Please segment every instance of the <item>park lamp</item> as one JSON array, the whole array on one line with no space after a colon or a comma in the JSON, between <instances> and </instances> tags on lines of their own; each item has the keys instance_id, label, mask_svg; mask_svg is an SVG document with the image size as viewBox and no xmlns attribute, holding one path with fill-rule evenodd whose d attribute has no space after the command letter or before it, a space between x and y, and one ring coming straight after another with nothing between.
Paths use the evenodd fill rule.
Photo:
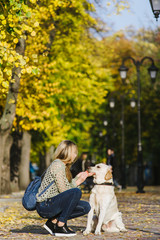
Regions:
<instances>
[{"instance_id":1,"label":"park lamp","mask_svg":"<svg viewBox=\"0 0 160 240\"><path fill-rule=\"evenodd\" d=\"M108 121L106 120L105 119L103 123L105 127L106 126L108 125Z\"/></svg>"},{"instance_id":2,"label":"park lamp","mask_svg":"<svg viewBox=\"0 0 160 240\"><path fill-rule=\"evenodd\" d=\"M154 15L156 19L157 22L159 17L160 11L160 0L150 0L150 4Z\"/></svg>"},{"instance_id":3,"label":"park lamp","mask_svg":"<svg viewBox=\"0 0 160 240\"><path fill-rule=\"evenodd\" d=\"M109 103L110 108L114 108L115 106L115 102L114 98L110 98Z\"/></svg>"},{"instance_id":4,"label":"park lamp","mask_svg":"<svg viewBox=\"0 0 160 240\"><path fill-rule=\"evenodd\" d=\"M99 137L102 137L103 135L103 133L101 132L99 132Z\"/></svg>"},{"instance_id":5,"label":"park lamp","mask_svg":"<svg viewBox=\"0 0 160 240\"><path fill-rule=\"evenodd\" d=\"M128 68L126 66L122 65L121 65L119 69L118 68L120 75L120 76L122 80L123 84L125 80L127 76L127 74Z\"/></svg>"},{"instance_id":6,"label":"park lamp","mask_svg":"<svg viewBox=\"0 0 160 240\"><path fill-rule=\"evenodd\" d=\"M148 71L150 75L152 82L153 83L155 83L155 80L157 75L158 69L154 64L153 62L152 64L148 69Z\"/></svg>"},{"instance_id":7,"label":"park lamp","mask_svg":"<svg viewBox=\"0 0 160 240\"><path fill-rule=\"evenodd\" d=\"M133 109L136 105L136 102L134 98L132 98L130 102L130 105Z\"/></svg>"}]
</instances>

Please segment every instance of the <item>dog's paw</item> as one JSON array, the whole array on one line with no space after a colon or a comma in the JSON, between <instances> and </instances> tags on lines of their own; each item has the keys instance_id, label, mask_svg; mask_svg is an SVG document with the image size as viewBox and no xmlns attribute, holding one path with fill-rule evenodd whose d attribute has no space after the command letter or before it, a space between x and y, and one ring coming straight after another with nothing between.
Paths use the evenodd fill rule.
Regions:
<instances>
[{"instance_id":1,"label":"dog's paw","mask_svg":"<svg viewBox=\"0 0 160 240\"><path fill-rule=\"evenodd\" d=\"M123 228L119 230L121 231L119 232L125 232L129 231L125 228Z\"/></svg>"},{"instance_id":2,"label":"dog's paw","mask_svg":"<svg viewBox=\"0 0 160 240\"><path fill-rule=\"evenodd\" d=\"M96 230L95 233L95 235L101 235L101 232L98 230Z\"/></svg>"},{"instance_id":3,"label":"dog's paw","mask_svg":"<svg viewBox=\"0 0 160 240\"><path fill-rule=\"evenodd\" d=\"M86 229L83 233L83 235L87 235L92 231L90 231Z\"/></svg>"}]
</instances>

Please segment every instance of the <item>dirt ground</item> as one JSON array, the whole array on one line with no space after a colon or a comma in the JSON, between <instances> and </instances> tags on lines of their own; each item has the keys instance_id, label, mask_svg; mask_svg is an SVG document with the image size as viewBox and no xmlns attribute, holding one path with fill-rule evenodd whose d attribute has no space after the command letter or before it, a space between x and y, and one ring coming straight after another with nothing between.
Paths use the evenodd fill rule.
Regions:
<instances>
[{"instance_id":1,"label":"dirt ground","mask_svg":"<svg viewBox=\"0 0 160 240\"><path fill-rule=\"evenodd\" d=\"M120 192L117 192L115 189L118 202L119 209L122 213L122 217L126 227L128 231L125 233L103 233L99 236L95 236L94 234L90 234L84 237L82 233L86 227L87 215L79 218L68 221L68 226L77 232L77 235L71 238L61 237L61 239L85 240L101 240L112 239L116 240L123 239L131 239L138 240L143 239L147 240L148 239L155 240L160 239L160 185L155 187L144 187L145 193L141 194L136 194L136 187L128 187ZM23 192L15 193L9 195L4 195L0 196L0 239L12 239L21 240L26 239L55 240L60 238L52 236L46 232L46 231L43 227L45 220L40 217L35 211L31 212L26 211L21 204L21 200ZM82 198L88 201L90 194L84 193Z\"/></svg>"}]
</instances>

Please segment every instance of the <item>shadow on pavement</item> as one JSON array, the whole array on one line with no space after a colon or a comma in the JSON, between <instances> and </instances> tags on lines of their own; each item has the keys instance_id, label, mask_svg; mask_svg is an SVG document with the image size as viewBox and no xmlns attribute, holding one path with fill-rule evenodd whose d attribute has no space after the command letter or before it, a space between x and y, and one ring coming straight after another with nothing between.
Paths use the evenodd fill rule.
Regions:
<instances>
[{"instance_id":1,"label":"shadow on pavement","mask_svg":"<svg viewBox=\"0 0 160 240\"><path fill-rule=\"evenodd\" d=\"M45 235L49 233L43 228L43 227L35 225L30 225L26 226L21 229L11 229L10 232L15 233L26 233L39 234L43 234Z\"/></svg>"},{"instance_id":2,"label":"shadow on pavement","mask_svg":"<svg viewBox=\"0 0 160 240\"><path fill-rule=\"evenodd\" d=\"M73 231L78 232L83 232L84 231L86 227L79 226L69 225L67 226L73 230Z\"/></svg>"},{"instance_id":3,"label":"shadow on pavement","mask_svg":"<svg viewBox=\"0 0 160 240\"><path fill-rule=\"evenodd\" d=\"M141 231L146 233L150 233L160 236L160 233L158 232L153 232L153 230L149 231L149 230L140 229L128 227L130 228L127 228L133 231L138 231L136 230Z\"/></svg>"},{"instance_id":4,"label":"shadow on pavement","mask_svg":"<svg viewBox=\"0 0 160 240\"><path fill-rule=\"evenodd\" d=\"M11 229L10 232L15 233L24 233L39 234L46 235L50 234L41 226L35 225L30 225L26 226L21 229ZM73 226L68 225L68 227L77 232L78 231L83 232L85 229L85 227L75 226L71 225Z\"/></svg>"}]
</instances>

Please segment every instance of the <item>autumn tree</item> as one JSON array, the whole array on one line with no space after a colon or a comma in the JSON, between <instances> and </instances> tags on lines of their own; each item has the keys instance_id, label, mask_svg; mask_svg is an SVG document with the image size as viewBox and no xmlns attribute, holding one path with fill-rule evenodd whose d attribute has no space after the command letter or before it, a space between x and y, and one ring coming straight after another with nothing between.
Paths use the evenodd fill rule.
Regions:
<instances>
[{"instance_id":1,"label":"autumn tree","mask_svg":"<svg viewBox=\"0 0 160 240\"><path fill-rule=\"evenodd\" d=\"M12 1L7 2L5 1L1 1L0 20L0 28L1 32L0 41L0 53L1 57L0 68L1 99L2 104L1 107L0 132L0 146L1 144L0 153L0 192L10 192L9 178L10 180L10 171L9 154L12 141L10 133L15 115L16 106L18 93L19 89L21 70L21 66L23 65L24 57L25 45L24 32L23 28L21 24L27 17L27 7L25 11L26 4ZM26 14L21 14L24 10ZM3 104L5 100L6 99L5 105ZM25 22L23 26L26 26Z\"/></svg>"},{"instance_id":2,"label":"autumn tree","mask_svg":"<svg viewBox=\"0 0 160 240\"><path fill-rule=\"evenodd\" d=\"M20 132L41 132L45 138L42 142L42 147L48 147L53 144L56 145L63 137L68 137L76 141L81 143L90 138L88 132L91 123L86 123L86 117L94 112L95 108L105 100L103 98L106 93L106 89L104 81L104 72L103 68L99 69L92 53L95 49L96 38L93 42L94 37L90 32L90 28L97 28L97 22L94 18L90 16L90 12L94 10L94 5L84 0L78 1L48 1L42 0L38 2L35 0L26 1L20 0L11 0L9 1L1 1L0 20L0 28L1 32L0 45L0 54L2 58L0 63L1 105L0 136L0 186L1 192L10 191L9 176L9 163L10 147L12 142L10 131L18 130ZM28 156L26 161L30 161ZM97 95L97 87L99 90ZM28 184L25 181L24 185Z\"/></svg>"}]
</instances>

